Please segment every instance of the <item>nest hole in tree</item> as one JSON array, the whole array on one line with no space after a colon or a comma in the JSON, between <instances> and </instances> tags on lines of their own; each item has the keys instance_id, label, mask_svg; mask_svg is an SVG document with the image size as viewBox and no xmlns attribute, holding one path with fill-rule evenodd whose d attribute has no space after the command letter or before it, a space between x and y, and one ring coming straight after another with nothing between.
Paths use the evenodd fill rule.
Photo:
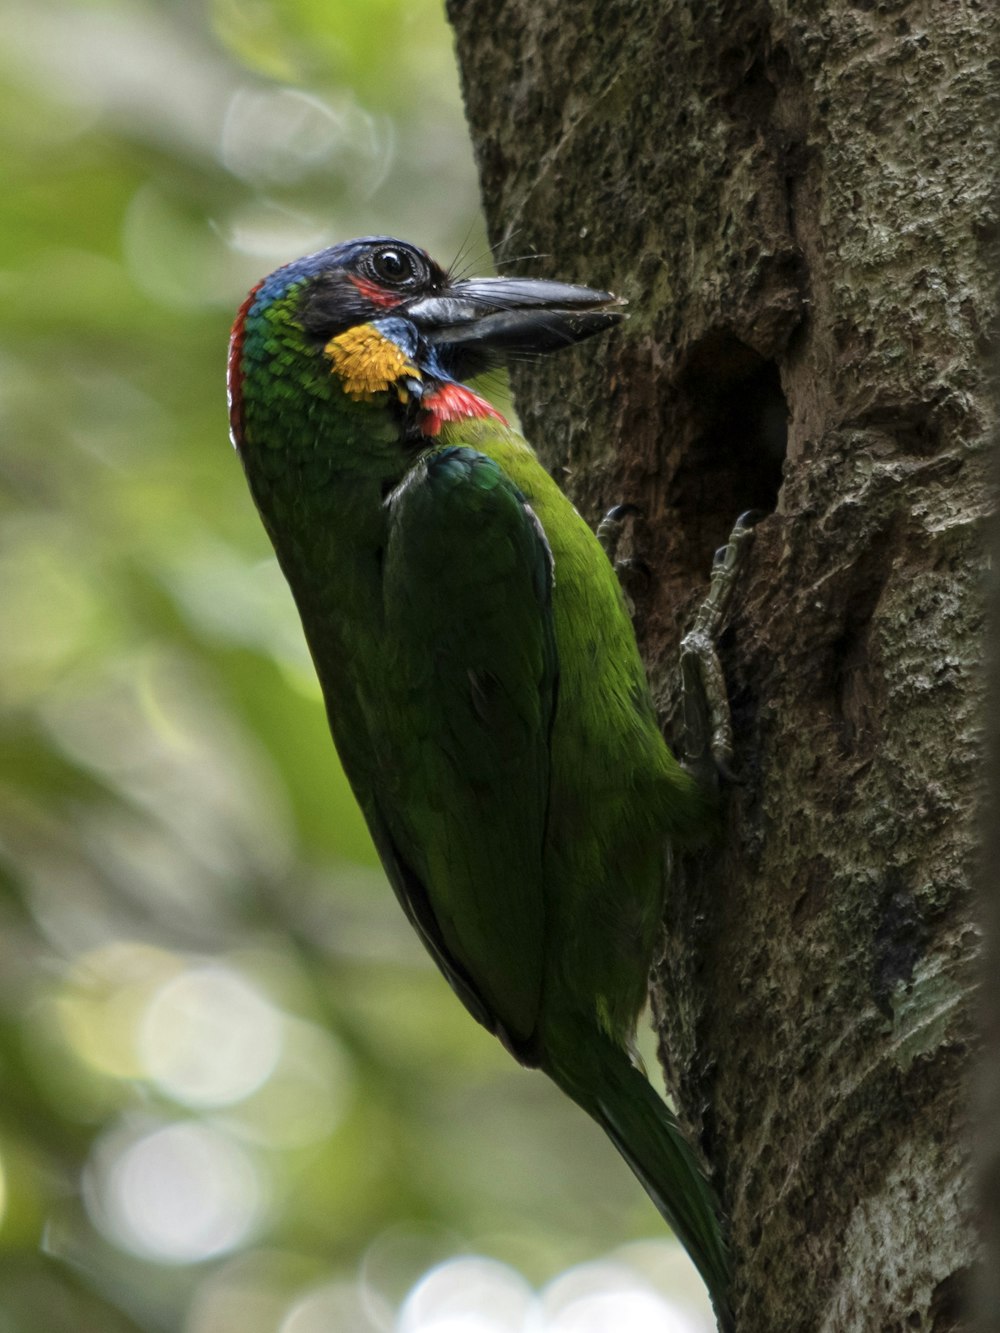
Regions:
<instances>
[{"instance_id":1,"label":"nest hole in tree","mask_svg":"<svg viewBox=\"0 0 1000 1333\"><path fill-rule=\"evenodd\" d=\"M670 485L670 504L687 529L685 546L696 569L704 563L706 555L726 539L737 516L747 509L769 514L776 509L786 451L788 412L776 361L767 359L731 334L714 332L691 347L680 377L682 435L679 460Z\"/></svg>"}]
</instances>

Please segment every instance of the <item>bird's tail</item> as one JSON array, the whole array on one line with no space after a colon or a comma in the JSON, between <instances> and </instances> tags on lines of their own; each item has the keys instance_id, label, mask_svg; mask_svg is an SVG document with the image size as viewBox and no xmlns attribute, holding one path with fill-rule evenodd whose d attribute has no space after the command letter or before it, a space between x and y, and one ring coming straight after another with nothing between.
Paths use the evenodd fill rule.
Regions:
<instances>
[{"instance_id":1,"label":"bird's tail","mask_svg":"<svg viewBox=\"0 0 1000 1333\"><path fill-rule=\"evenodd\" d=\"M721 1331L732 1328L729 1300L730 1267L717 1200L674 1116L638 1068L634 1066L625 1050L593 1028L564 1044L547 1038L544 1068L551 1078L605 1130L697 1267L710 1294Z\"/></svg>"}]
</instances>

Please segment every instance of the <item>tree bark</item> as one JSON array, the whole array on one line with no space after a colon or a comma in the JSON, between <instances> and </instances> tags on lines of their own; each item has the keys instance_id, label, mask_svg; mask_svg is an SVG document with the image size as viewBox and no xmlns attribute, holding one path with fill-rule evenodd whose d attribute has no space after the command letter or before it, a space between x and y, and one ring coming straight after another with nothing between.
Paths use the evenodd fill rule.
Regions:
<instances>
[{"instance_id":1,"label":"tree bark","mask_svg":"<svg viewBox=\"0 0 1000 1333\"><path fill-rule=\"evenodd\" d=\"M977 1308L980 1315L977 1333L1000 1333L1000 816L1000 611L1000 516L994 515L992 523L992 555L989 581L989 616L987 712L988 788L982 823L983 850L980 868L982 912L987 938L983 1013L985 1045L981 1076L977 1084L979 1120L979 1200L982 1210L985 1251L976 1286ZM1000 424L998 420L994 454L994 494L1000 496ZM1000 408L1000 340L995 340L994 352L995 390ZM994 280L1000 297L1000 254ZM1000 180L1000 144L998 140L998 176Z\"/></svg>"},{"instance_id":2,"label":"tree bark","mask_svg":"<svg viewBox=\"0 0 1000 1333\"><path fill-rule=\"evenodd\" d=\"M489 225L499 254L545 256L527 271L611 287L632 302L624 332L513 377L526 435L591 519L620 500L640 506L631 544L650 574L633 587L640 641L668 730L676 713L676 645L705 586L712 553L743 508L766 510L723 645L742 782L723 792L724 834L714 852L675 867L653 991L667 1076L683 1119L704 1152L731 1222L739 1333L958 1330L976 1244L968 1149L969 1054L975 1043L978 938L972 891L980 778L983 542L992 406L986 375L993 313L994 161L999 12L994 0L629 0L449 0Z\"/></svg>"},{"instance_id":3,"label":"tree bark","mask_svg":"<svg viewBox=\"0 0 1000 1333\"><path fill-rule=\"evenodd\" d=\"M981 1113L979 1154L980 1184L986 1251L976 1292L980 1317L979 1333L1000 1333L1000 819L996 818L1000 807L1000 522L993 520L988 709L989 789L984 817L984 846L980 876L982 884L983 915L988 937L984 1005L985 1047L983 1075L977 1088ZM998 431L995 482L1000 489L1000 435Z\"/></svg>"}]
</instances>

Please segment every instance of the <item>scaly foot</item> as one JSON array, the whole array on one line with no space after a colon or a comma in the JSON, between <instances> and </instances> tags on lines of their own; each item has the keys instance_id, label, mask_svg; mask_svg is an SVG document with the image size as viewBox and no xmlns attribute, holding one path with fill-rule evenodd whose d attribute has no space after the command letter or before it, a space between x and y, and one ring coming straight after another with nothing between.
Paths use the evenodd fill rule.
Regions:
<instances>
[{"instance_id":1,"label":"scaly foot","mask_svg":"<svg viewBox=\"0 0 1000 1333\"><path fill-rule=\"evenodd\" d=\"M726 545L715 553L709 591L699 609L693 626L681 642L680 655L683 701L684 742L683 767L702 782L712 786L721 777L735 781L731 767L733 752L732 724L725 680L717 652L716 643L732 600L732 595L752 537L754 526L762 516L759 511L747 511L738 518Z\"/></svg>"},{"instance_id":2,"label":"scaly foot","mask_svg":"<svg viewBox=\"0 0 1000 1333\"><path fill-rule=\"evenodd\" d=\"M617 554L626 519L640 515L640 510L634 505L627 503L614 506L608 510L596 529L596 537L614 568L619 580L630 616L634 614L634 603L629 584L634 589L650 572L643 562L630 557L619 559Z\"/></svg>"}]
</instances>

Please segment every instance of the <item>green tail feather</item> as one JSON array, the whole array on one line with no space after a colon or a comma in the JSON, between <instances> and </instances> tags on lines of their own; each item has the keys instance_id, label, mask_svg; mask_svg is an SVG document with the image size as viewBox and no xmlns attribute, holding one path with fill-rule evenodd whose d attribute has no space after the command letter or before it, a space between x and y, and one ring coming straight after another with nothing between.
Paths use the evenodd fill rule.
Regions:
<instances>
[{"instance_id":1,"label":"green tail feather","mask_svg":"<svg viewBox=\"0 0 1000 1333\"><path fill-rule=\"evenodd\" d=\"M548 1038L545 1068L550 1077L606 1131L694 1262L711 1296L721 1331L733 1328L729 1299L730 1267L716 1198L674 1116L624 1050L593 1029L584 1040L577 1035L569 1060L553 1058L553 1042ZM586 1054L580 1059L582 1042Z\"/></svg>"}]
</instances>

